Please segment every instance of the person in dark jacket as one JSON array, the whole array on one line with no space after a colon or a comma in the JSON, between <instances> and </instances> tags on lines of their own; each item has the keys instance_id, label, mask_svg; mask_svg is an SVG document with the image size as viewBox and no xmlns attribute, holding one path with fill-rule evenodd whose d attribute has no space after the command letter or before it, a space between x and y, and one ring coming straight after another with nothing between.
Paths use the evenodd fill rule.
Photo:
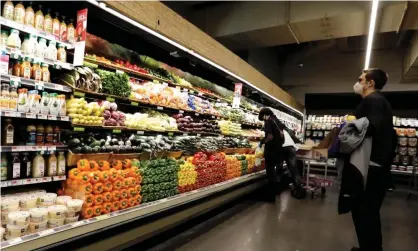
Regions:
<instances>
[{"instance_id":1,"label":"person in dark jacket","mask_svg":"<svg viewBox=\"0 0 418 251\"><path fill-rule=\"evenodd\" d=\"M282 146L284 141L284 137L283 130L279 126L280 122L273 112L268 108L262 108L259 113L258 119L264 121L264 129L265 135L264 139L260 143L261 145L265 144L264 153L266 173L268 181L268 187L267 196L268 201L273 202L275 201L276 193L276 167L280 165L281 160L281 156Z\"/></svg>"},{"instance_id":2,"label":"person in dark jacket","mask_svg":"<svg viewBox=\"0 0 418 251\"><path fill-rule=\"evenodd\" d=\"M351 211L360 248L354 247L351 251L382 251L382 239L380 213L380 209L388 187L391 161L393 154L393 134L392 109L390 104L380 91L385 85L387 81L387 75L382 69L369 69L364 71L354 86L355 93L361 95L363 99L356 109L356 118L359 119L365 117L369 120L369 126L365 137L372 137L372 146L367 179L365 187L363 185L363 177L357 169L347 161L344 163L344 167L341 187L339 205L339 213L345 213Z\"/></svg>"}]
</instances>

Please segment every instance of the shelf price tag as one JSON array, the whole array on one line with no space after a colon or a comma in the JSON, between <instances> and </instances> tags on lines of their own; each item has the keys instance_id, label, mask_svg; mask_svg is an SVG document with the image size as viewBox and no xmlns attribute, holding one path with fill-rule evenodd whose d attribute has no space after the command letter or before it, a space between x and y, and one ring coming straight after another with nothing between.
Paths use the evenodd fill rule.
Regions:
<instances>
[{"instance_id":1,"label":"shelf price tag","mask_svg":"<svg viewBox=\"0 0 418 251\"><path fill-rule=\"evenodd\" d=\"M200 137L202 135L199 133L195 136Z\"/></svg>"},{"instance_id":2,"label":"shelf price tag","mask_svg":"<svg viewBox=\"0 0 418 251\"><path fill-rule=\"evenodd\" d=\"M21 85L21 78L19 77L14 76L10 76L10 84L11 86L20 87Z\"/></svg>"},{"instance_id":3,"label":"shelf price tag","mask_svg":"<svg viewBox=\"0 0 418 251\"><path fill-rule=\"evenodd\" d=\"M4 116L9 117L16 117L16 113L14 112L6 112L8 111L4 112Z\"/></svg>"},{"instance_id":4,"label":"shelf price tag","mask_svg":"<svg viewBox=\"0 0 418 251\"><path fill-rule=\"evenodd\" d=\"M10 180L8 186L15 186L22 185L22 180L12 180L11 182Z\"/></svg>"},{"instance_id":5,"label":"shelf price tag","mask_svg":"<svg viewBox=\"0 0 418 251\"><path fill-rule=\"evenodd\" d=\"M26 146L12 146L12 152L17 152L26 151L26 149L27 151Z\"/></svg>"},{"instance_id":6,"label":"shelf price tag","mask_svg":"<svg viewBox=\"0 0 418 251\"><path fill-rule=\"evenodd\" d=\"M175 134L173 132L169 132L168 135L169 136L173 136Z\"/></svg>"},{"instance_id":7,"label":"shelf price tag","mask_svg":"<svg viewBox=\"0 0 418 251\"><path fill-rule=\"evenodd\" d=\"M74 96L77 97L85 97L85 93L81 92L76 92L78 91L74 92Z\"/></svg>"},{"instance_id":8,"label":"shelf price tag","mask_svg":"<svg viewBox=\"0 0 418 251\"><path fill-rule=\"evenodd\" d=\"M116 73L119 74L123 74L125 73L121 70L116 70Z\"/></svg>"},{"instance_id":9,"label":"shelf price tag","mask_svg":"<svg viewBox=\"0 0 418 251\"><path fill-rule=\"evenodd\" d=\"M84 132L85 130L85 128L83 127L75 127L74 126L73 131L78 132Z\"/></svg>"},{"instance_id":10,"label":"shelf price tag","mask_svg":"<svg viewBox=\"0 0 418 251\"><path fill-rule=\"evenodd\" d=\"M7 187L8 186L8 182L7 181L3 181L0 183L0 187Z\"/></svg>"},{"instance_id":11,"label":"shelf price tag","mask_svg":"<svg viewBox=\"0 0 418 251\"><path fill-rule=\"evenodd\" d=\"M212 119L215 119L215 116L211 116Z\"/></svg>"},{"instance_id":12,"label":"shelf price tag","mask_svg":"<svg viewBox=\"0 0 418 251\"><path fill-rule=\"evenodd\" d=\"M56 84L52 87L55 87L53 88L60 91L64 90L64 86L62 85Z\"/></svg>"},{"instance_id":13,"label":"shelf price tag","mask_svg":"<svg viewBox=\"0 0 418 251\"><path fill-rule=\"evenodd\" d=\"M47 147L49 151L56 151L56 146L49 146Z\"/></svg>"},{"instance_id":14,"label":"shelf price tag","mask_svg":"<svg viewBox=\"0 0 418 251\"><path fill-rule=\"evenodd\" d=\"M121 130L119 129L116 129L112 130L112 133L121 133Z\"/></svg>"},{"instance_id":15,"label":"shelf price tag","mask_svg":"<svg viewBox=\"0 0 418 251\"><path fill-rule=\"evenodd\" d=\"M8 243L11 245L14 245L18 243L22 242L22 238L20 237L16 238L13 239L9 240L8 239Z\"/></svg>"},{"instance_id":16,"label":"shelf price tag","mask_svg":"<svg viewBox=\"0 0 418 251\"><path fill-rule=\"evenodd\" d=\"M185 112L183 110L179 110L179 113L182 114Z\"/></svg>"},{"instance_id":17,"label":"shelf price tag","mask_svg":"<svg viewBox=\"0 0 418 251\"><path fill-rule=\"evenodd\" d=\"M198 96L203 96L203 94L204 93L200 92L199 91Z\"/></svg>"},{"instance_id":18,"label":"shelf price tag","mask_svg":"<svg viewBox=\"0 0 418 251\"><path fill-rule=\"evenodd\" d=\"M181 87L180 86L176 86L176 89L181 90Z\"/></svg>"},{"instance_id":19,"label":"shelf price tag","mask_svg":"<svg viewBox=\"0 0 418 251\"><path fill-rule=\"evenodd\" d=\"M168 86L168 83L164 82L161 84L166 87Z\"/></svg>"},{"instance_id":20,"label":"shelf price tag","mask_svg":"<svg viewBox=\"0 0 418 251\"><path fill-rule=\"evenodd\" d=\"M43 90L44 88L44 83L41 81L35 81L35 89L39 90Z\"/></svg>"},{"instance_id":21,"label":"shelf price tag","mask_svg":"<svg viewBox=\"0 0 418 251\"><path fill-rule=\"evenodd\" d=\"M114 102L115 100L115 98L111 97L107 97L106 100L110 102Z\"/></svg>"},{"instance_id":22,"label":"shelf price tag","mask_svg":"<svg viewBox=\"0 0 418 251\"><path fill-rule=\"evenodd\" d=\"M131 105L134 106L139 106L139 103L137 102L131 102Z\"/></svg>"},{"instance_id":23,"label":"shelf price tag","mask_svg":"<svg viewBox=\"0 0 418 251\"><path fill-rule=\"evenodd\" d=\"M32 113L26 113L25 116L27 118L35 119L36 117L36 115Z\"/></svg>"},{"instance_id":24,"label":"shelf price tag","mask_svg":"<svg viewBox=\"0 0 418 251\"><path fill-rule=\"evenodd\" d=\"M38 114L37 117L39 119L45 119L46 120L47 119L47 115L43 114Z\"/></svg>"},{"instance_id":25,"label":"shelf price tag","mask_svg":"<svg viewBox=\"0 0 418 251\"><path fill-rule=\"evenodd\" d=\"M137 131L137 134L142 135L144 134L144 131Z\"/></svg>"},{"instance_id":26,"label":"shelf price tag","mask_svg":"<svg viewBox=\"0 0 418 251\"><path fill-rule=\"evenodd\" d=\"M57 120L57 116L55 115L48 115L48 120Z\"/></svg>"},{"instance_id":27,"label":"shelf price tag","mask_svg":"<svg viewBox=\"0 0 418 251\"><path fill-rule=\"evenodd\" d=\"M49 229L45 230L37 233L41 236L43 236L51 234L55 232L53 229Z\"/></svg>"},{"instance_id":28,"label":"shelf price tag","mask_svg":"<svg viewBox=\"0 0 418 251\"><path fill-rule=\"evenodd\" d=\"M60 120L63 121L69 121L69 116L60 116Z\"/></svg>"},{"instance_id":29,"label":"shelf price tag","mask_svg":"<svg viewBox=\"0 0 418 251\"><path fill-rule=\"evenodd\" d=\"M158 110L163 110L163 107L158 106L157 109Z\"/></svg>"},{"instance_id":30,"label":"shelf price tag","mask_svg":"<svg viewBox=\"0 0 418 251\"><path fill-rule=\"evenodd\" d=\"M199 116L199 113L195 113L195 116Z\"/></svg>"},{"instance_id":31,"label":"shelf price tag","mask_svg":"<svg viewBox=\"0 0 418 251\"><path fill-rule=\"evenodd\" d=\"M60 63L56 62L53 64L53 68L56 69L60 70L62 67Z\"/></svg>"},{"instance_id":32,"label":"shelf price tag","mask_svg":"<svg viewBox=\"0 0 418 251\"><path fill-rule=\"evenodd\" d=\"M183 136L187 136L189 134L187 133L183 133Z\"/></svg>"}]
</instances>

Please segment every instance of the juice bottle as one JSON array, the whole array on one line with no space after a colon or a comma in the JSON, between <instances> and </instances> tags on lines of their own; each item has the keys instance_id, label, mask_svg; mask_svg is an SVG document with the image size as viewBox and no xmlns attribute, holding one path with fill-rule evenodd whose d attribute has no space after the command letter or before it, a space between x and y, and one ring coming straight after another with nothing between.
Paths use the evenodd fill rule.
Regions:
<instances>
[{"instance_id":1,"label":"juice bottle","mask_svg":"<svg viewBox=\"0 0 418 251\"><path fill-rule=\"evenodd\" d=\"M34 27L35 14L33 9L32 6L32 2L29 2L29 6L26 8L25 15L25 19L24 24L29 25L33 27Z\"/></svg>"},{"instance_id":2,"label":"juice bottle","mask_svg":"<svg viewBox=\"0 0 418 251\"><path fill-rule=\"evenodd\" d=\"M35 14L35 28L38 30L43 31L44 29L44 16L42 10L42 5L40 5L38 6L38 10Z\"/></svg>"},{"instance_id":3,"label":"juice bottle","mask_svg":"<svg viewBox=\"0 0 418 251\"><path fill-rule=\"evenodd\" d=\"M12 120L10 119L6 119L5 122L3 132L3 145L13 145L14 143L14 127L12 124Z\"/></svg>"},{"instance_id":4,"label":"juice bottle","mask_svg":"<svg viewBox=\"0 0 418 251\"><path fill-rule=\"evenodd\" d=\"M31 177L31 161L29 159L29 153L25 152L24 151L21 165L21 178L27 178Z\"/></svg>"},{"instance_id":5,"label":"juice bottle","mask_svg":"<svg viewBox=\"0 0 418 251\"><path fill-rule=\"evenodd\" d=\"M36 126L33 125L33 124L29 124L26 129L27 133L27 140L26 145L36 145L36 138L37 134L36 130Z\"/></svg>"},{"instance_id":6,"label":"juice bottle","mask_svg":"<svg viewBox=\"0 0 418 251\"><path fill-rule=\"evenodd\" d=\"M57 159L55 154L53 152L49 157L47 161L47 176L53 176L57 175Z\"/></svg>"},{"instance_id":7,"label":"juice bottle","mask_svg":"<svg viewBox=\"0 0 418 251\"><path fill-rule=\"evenodd\" d=\"M6 83L3 83L1 86L1 101L0 106L2 109L3 110L7 110L9 109L9 105L10 89L10 85Z\"/></svg>"},{"instance_id":8,"label":"juice bottle","mask_svg":"<svg viewBox=\"0 0 418 251\"><path fill-rule=\"evenodd\" d=\"M62 19L60 25L60 40L62 41L66 41L67 39L67 26L65 22L65 16L62 16Z\"/></svg>"},{"instance_id":9,"label":"juice bottle","mask_svg":"<svg viewBox=\"0 0 418 251\"><path fill-rule=\"evenodd\" d=\"M58 155L58 160L57 175L65 175L66 161L65 157L64 152L59 152Z\"/></svg>"},{"instance_id":10,"label":"juice bottle","mask_svg":"<svg viewBox=\"0 0 418 251\"><path fill-rule=\"evenodd\" d=\"M52 17L50 13L51 10L48 7L47 12L44 18L44 31L50 33L54 32L53 31L53 21Z\"/></svg>"},{"instance_id":11,"label":"juice bottle","mask_svg":"<svg viewBox=\"0 0 418 251\"><path fill-rule=\"evenodd\" d=\"M18 111L21 112L25 112L25 113L29 111L28 93L28 90L25 88L20 88L18 91Z\"/></svg>"},{"instance_id":12,"label":"juice bottle","mask_svg":"<svg viewBox=\"0 0 418 251\"><path fill-rule=\"evenodd\" d=\"M70 19L70 21L67 26L67 40L72 43L75 42L75 29L73 25L73 19Z\"/></svg>"},{"instance_id":13,"label":"juice bottle","mask_svg":"<svg viewBox=\"0 0 418 251\"><path fill-rule=\"evenodd\" d=\"M15 86L11 86L10 88L9 101L9 110L13 111L17 111L17 105L18 99L17 88Z\"/></svg>"},{"instance_id":14,"label":"juice bottle","mask_svg":"<svg viewBox=\"0 0 418 251\"><path fill-rule=\"evenodd\" d=\"M13 18L15 22L19 23L24 24L25 18L25 9L21 1L15 6L14 11L14 16Z\"/></svg>"},{"instance_id":15,"label":"juice bottle","mask_svg":"<svg viewBox=\"0 0 418 251\"><path fill-rule=\"evenodd\" d=\"M45 131L45 145L52 145L53 143L53 129L51 125L47 125L49 126L46 126Z\"/></svg>"},{"instance_id":16,"label":"juice bottle","mask_svg":"<svg viewBox=\"0 0 418 251\"><path fill-rule=\"evenodd\" d=\"M55 18L53 20L53 25L52 23L53 29L53 33L52 31L53 35L54 35L58 37L60 36L60 22L58 18L59 17L59 13L57 11L55 14Z\"/></svg>"},{"instance_id":17,"label":"juice bottle","mask_svg":"<svg viewBox=\"0 0 418 251\"><path fill-rule=\"evenodd\" d=\"M48 68L48 64L47 63L43 63L41 64L42 68L42 81L45 82L50 82L50 73Z\"/></svg>"},{"instance_id":18,"label":"juice bottle","mask_svg":"<svg viewBox=\"0 0 418 251\"><path fill-rule=\"evenodd\" d=\"M41 69L39 61L35 60L32 67L32 79L39 81L43 80L42 79L42 69Z\"/></svg>"},{"instance_id":19,"label":"juice bottle","mask_svg":"<svg viewBox=\"0 0 418 251\"><path fill-rule=\"evenodd\" d=\"M57 60L62 62L66 62L66 55L65 46L62 44L58 44L57 56Z\"/></svg>"},{"instance_id":20,"label":"juice bottle","mask_svg":"<svg viewBox=\"0 0 418 251\"><path fill-rule=\"evenodd\" d=\"M26 78L30 79L31 77L32 70L30 62L30 58L29 57L25 57L21 65L21 69L20 76Z\"/></svg>"},{"instance_id":21,"label":"juice bottle","mask_svg":"<svg viewBox=\"0 0 418 251\"><path fill-rule=\"evenodd\" d=\"M41 124L39 124L36 128L36 145L44 145L44 140L45 130L43 125Z\"/></svg>"},{"instance_id":22,"label":"juice bottle","mask_svg":"<svg viewBox=\"0 0 418 251\"><path fill-rule=\"evenodd\" d=\"M32 162L32 176L35 178L39 178L44 177L45 171L45 161L42 155L41 155L39 151L34 158Z\"/></svg>"},{"instance_id":23,"label":"juice bottle","mask_svg":"<svg viewBox=\"0 0 418 251\"><path fill-rule=\"evenodd\" d=\"M14 12L14 6L12 2L8 0L8 2L7 0L3 7L3 17L10 20L13 20Z\"/></svg>"}]
</instances>

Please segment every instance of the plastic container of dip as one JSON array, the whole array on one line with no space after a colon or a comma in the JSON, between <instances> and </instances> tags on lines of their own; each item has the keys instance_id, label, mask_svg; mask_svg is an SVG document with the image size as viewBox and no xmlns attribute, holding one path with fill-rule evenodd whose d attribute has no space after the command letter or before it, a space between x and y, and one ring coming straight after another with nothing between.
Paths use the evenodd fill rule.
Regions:
<instances>
[{"instance_id":1,"label":"plastic container of dip","mask_svg":"<svg viewBox=\"0 0 418 251\"><path fill-rule=\"evenodd\" d=\"M5 210L1 211L1 220L2 224L8 224L9 220L9 216L8 218L9 213L14 212L18 212L19 210L19 208L15 209L13 209Z\"/></svg>"},{"instance_id":2,"label":"plastic container of dip","mask_svg":"<svg viewBox=\"0 0 418 251\"><path fill-rule=\"evenodd\" d=\"M23 226L27 226L29 222L30 213L27 211L16 211L8 214L9 222L8 226L9 225Z\"/></svg>"},{"instance_id":3,"label":"plastic container of dip","mask_svg":"<svg viewBox=\"0 0 418 251\"><path fill-rule=\"evenodd\" d=\"M6 229L2 227L0 227L0 240L3 240L3 237Z\"/></svg>"},{"instance_id":4,"label":"plastic container of dip","mask_svg":"<svg viewBox=\"0 0 418 251\"><path fill-rule=\"evenodd\" d=\"M67 224L72 223L78 221L79 217L80 216L77 216L73 217L69 217L65 218L65 219L64 223Z\"/></svg>"},{"instance_id":5,"label":"plastic container of dip","mask_svg":"<svg viewBox=\"0 0 418 251\"><path fill-rule=\"evenodd\" d=\"M45 194L40 196L38 201L38 205L41 206L50 206L54 205L57 197L57 194L53 193L47 193Z\"/></svg>"},{"instance_id":6,"label":"plastic container of dip","mask_svg":"<svg viewBox=\"0 0 418 251\"><path fill-rule=\"evenodd\" d=\"M77 217L80 215L80 211L77 211L67 210L65 214L66 218Z\"/></svg>"},{"instance_id":7,"label":"plastic container of dip","mask_svg":"<svg viewBox=\"0 0 418 251\"><path fill-rule=\"evenodd\" d=\"M68 210L74 211L77 212L81 211L82 207L84 201L79 199L72 199L68 201L67 202L67 206Z\"/></svg>"},{"instance_id":8,"label":"plastic container of dip","mask_svg":"<svg viewBox=\"0 0 418 251\"><path fill-rule=\"evenodd\" d=\"M4 211L9 212L19 210L19 201L20 201L19 197L14 197L8 197L2 198L0 204L1 202L1 209L2 213Z\"/></svg>"},{"instance_id":9,"label":"plastic container of dip","mask_svg":"<svg viewBox=\"0 0 418 251\"><path fill-rule=\"evenodd\" d=\"M48 221L44 221L42 222L30 222L29 225L29 232L34 233L45 230L47 229L47 225Z\"/></svg>"},{"instance_id":10,"label":"plastic container of dip","mask_svg":"<svg viewBox=\"0 0 418 251\"><path fill-rule=\"evenodd\" d=\"M72 200L72 197L70 196L58 196L56 200L56 204L58 205L62 205L66 206L67 205L67 201Z\"/></svg>"},{"instance_id":11,"label":"plastic container of dip","mask_svg":"<svg viewBox=\"0 0 418 251\"><path fill-rule=\"evenodd\" d=\"M32 208L35 208L37 203L38 197L39 196L33 195L27 195L20 197L20 208L23 209L21 208L28 210Z\"/></svg>"},{"instance_id":12,"label":"plastic container of dip","mask_svg":"<svg viewBox=\"0 0 418 251\"><path fill-rule=\"evenodd\" d=\"M65 214L67 210L67 207L62 205L56 205L48 207L48 218L51 219L61 219L65 218Z\"/></svg>"},{"instance_id":13,"label":"plastic container of dip","mask_svg":"<svg viewBox=\"0 0 418 251\"><path fill-rule=\"evenodd\" d=\"M65 218L61 218L63 219L49 219L47 225L48 228L53 228L64 225Z\"/></svg>"},{"instance_id":14,"label":"plastic container of dip","mask_svg":"<svg viewBox=\"0 0 418 251\"><path fill-rule=\"evenodd\" d=\"M27 234L28 226L28 225L23 226L19 226L7 224L6 230L7 228L6 235L6 239L10 239L17 238L23 236Z\"/></svg>"},{"instance_id":15,"label":"plastic container of dip","mask_svg":"<svg viewBox=\"0 0 418 251\"><path fill-rule=\"evenodd\" d=\"M34 208L29 210L30 216L30 222L34 223L38 223L46 221L48 218L48 209L46 208Z\"/></svg>"}]
</instances>

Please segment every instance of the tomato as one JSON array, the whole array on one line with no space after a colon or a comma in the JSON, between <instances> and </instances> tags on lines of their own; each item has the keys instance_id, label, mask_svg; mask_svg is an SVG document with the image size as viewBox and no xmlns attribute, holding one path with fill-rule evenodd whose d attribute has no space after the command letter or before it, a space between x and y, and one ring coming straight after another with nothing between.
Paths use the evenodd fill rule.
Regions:
<instances>
[{"instance_id":1,"label":"tomato","mask_svg":"<svg viewBox=\"0 0 418 251\"><path fill-rule=\"evenodd\" d=\"M85 171L84 171L80 173L79 173L78 177L80 177L82 181L87 182L91 181L90 180L89 176L89 172Z\"/></svg>"},{"instance_id":2,"label":"tomato","mask_svg":"<svg viewBox=\"0 0 418 251\"><path fill-rule=\"evenodd\" d=\"M131 207L135 206L136 204L136 199L134 198L129 198L128 201L128 206Z\"/></svg>"},{"instance_id":3,"label":"tomato","mask_svg":"<svg viewBox=\"0 0 418 251\"><path fill-rule=\"evenodd\" d=\"M86 159L80 159L77 163L77 168L82 171L89 171L90 169L90 165L88 160Z\"/></svg>"},{"instance_id":4,"label":"tomato","mask_svg":"<svg viewBox=\"0 0 418 251\"><path fill-rule=\"evenodd\" d=\"M111 162L112 168L115 168L117 170L121 170L122 168L122 162L119 160L114 160Z\"/></svg>"},{"instance_id":5,"label":"tomato","mask_svg":"<svg viewBox=\"0 0 418 251\"><path fill-rule=\"evenodd\" d=\"M123 186L124 188L128 188L131 184L131 180L130 182L129 178L125 178L123 181Z\"/></svg>"},{"instance_id":6,"label":"tomato","mask_svg":"<svg viewBox=\"0 0 418 251\"><path fill-rule=\"evenodd\" d=\"M69 178L71 179L75 179L79 176L80 172L80 170L76 168L74 168L70 170L69 173Z\"/></svg>"},{"instance_id":7,"label":"tomato","mask_svg":"<svg viewBox=\"0 0 418 251\"><path fill-rule=\"evenodd\" d=\"M109 177L111 181L114 181L118 179L119 177L119 173L116 169L112 168L109 170L110 177Z\"/></svg>"},{"instance_id":8,"label":"tomato","mask_svg":"<svg viewBox=\"0 0 418 251\"><path fill-rule=\"evenodd\" d=\"M120 208L123 209L127 208L128 204L128 200L126 199L122 199L120 202Z\"/></svg>"},{"instance_id":9,"label":"tomato","mask_svg":"<svg viewBox=\"0 0 418 251\"><path fill-rule=\"evenodd\" d=\"M137 193L135 189L136 188L131 188L133 187L129 188L128 188L127 192L128 190L128 198L129 198L133 197L137 195Z\"/></svg>"},{"instance_id":10,"label":"tomato","mask_svg":"<svg viewBox=\"0 0 418 251\"><path fill-rule=\"evenodd\" d=\"M97 162L95 161L90 161L90 170L93 171L97 171L99 170L99 166Z\"/></svg>"},{"instance_id":11,"label":"tomato","mask_svg":"<svg viewBox=\"0 0 418 251\"><path fill-rule=\"evenodd\" d=\"M130 159L126 159L122 161L122 167L123 169L127 169L131 168L131 161Z\"/></svg>"},{"instance_id":12,"label":"tomato","mask_svg":"<svg viewBox=\"0 0 418 251\"><path fill-rule=\"evenodd\" d=\"M104 192L103 195L103 201L106 202L110 202L112 200L112 196L111 192Z\"/></svg>"},{"instance_id":13,"label":"tomato","mask_svg":"<svg viewBox=\"0 0 418 251\"><path fill-rule=\"evenodd\" d=\"M85 194L91 194L93 190L93 188L92 184L88 183L83 185L82 186L82 190L83 190Z\"/></svg>"},{"instance_id":14,"label":"tomato","mask_svg":"<svg viewBox=\"0 0 418 251\"><path fill-rule=\"evenodd\" d=\"M102 171L106 171L110 169L110 165L108 161L98 161L99 170Z\"/></svg>"},{"instance_id":15,"label":"tomato","mask_svg":"<svg viewBox=\"0 0 418 251\"><path fill-rule=\"evenodd\" d=\"M141 192L141 185L137 185L134 187L138 194Z\"/></svg>"},{"instance_id":16,"label":"tomato","mask_svg":"<svg viewBox=\"0 0 418 251\"><path fill-rule=\"evenodd\" d=\"M122 181L118 179L119 180L116 180L113 184L113 189L121 189L123 185Z\"/></svg>"},{"instance_id":17,"label":"tomato","mask_svg":"<svg viewBox=\"0 0 418 251\"><path fill-rule=\"evenodd\" d=\"M107 171L102 171L100 172L99 170L98 174L100 179L100 181L105 182L109 180L110 178L109 172Z\"/></svg>"}]
</instances>

